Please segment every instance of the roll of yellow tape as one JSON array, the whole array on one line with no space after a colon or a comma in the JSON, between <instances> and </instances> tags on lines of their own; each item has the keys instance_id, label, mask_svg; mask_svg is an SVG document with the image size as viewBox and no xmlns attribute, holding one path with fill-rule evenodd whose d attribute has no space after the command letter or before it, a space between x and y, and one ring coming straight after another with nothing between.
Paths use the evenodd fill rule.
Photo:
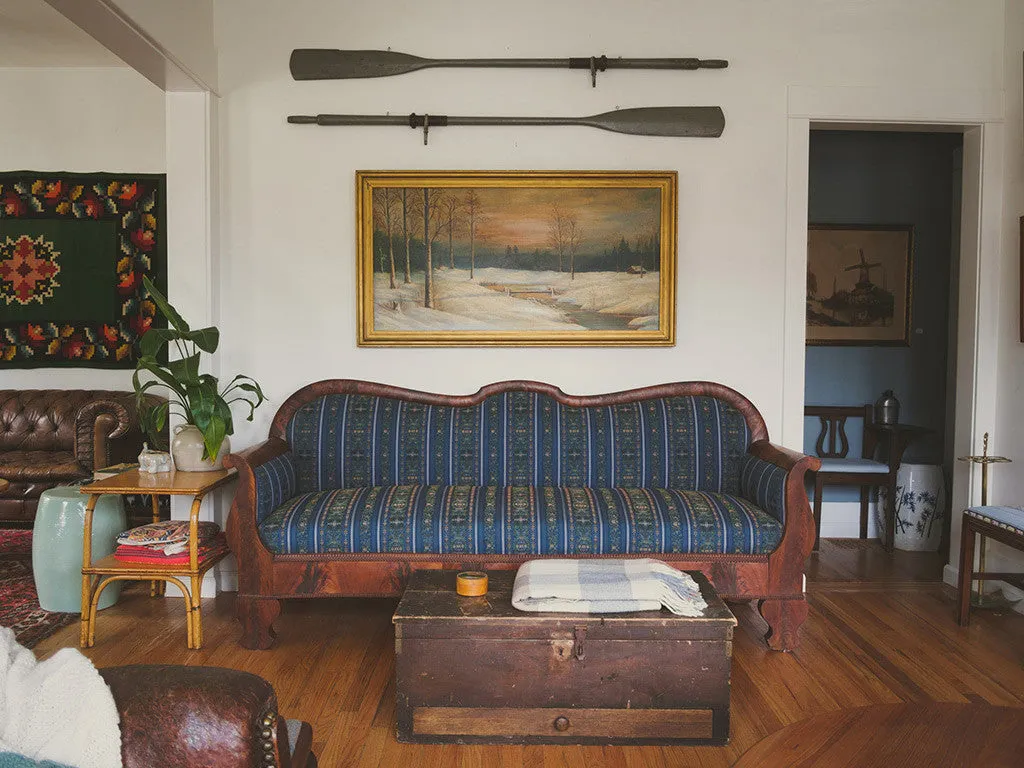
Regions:
<instances>
[{"instance_id":1,"label":"roll of yellow tape","mask_svg":"<svg viewBox=\"0 0 1024 768\"><path fill-rule=\"evenodd\" d=\"M456 590L459 595L466 596L481 596L486 594L488 589L488 578L486 573L480 572L468 571L458 573L456 581Z\"/></svg>"}]
</instances>

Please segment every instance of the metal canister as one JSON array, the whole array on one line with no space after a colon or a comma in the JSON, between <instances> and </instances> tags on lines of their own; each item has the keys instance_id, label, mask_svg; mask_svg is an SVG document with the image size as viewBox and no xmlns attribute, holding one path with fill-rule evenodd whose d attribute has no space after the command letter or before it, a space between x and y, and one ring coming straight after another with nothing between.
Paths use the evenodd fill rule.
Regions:
<instances>
[{"instance_id":1,"label":"metal canister","mask_svg":"<svg viewBox=\"0 0 1024 768\"><path fill-rule=\"evenodd\" d=\"M884 391L880 398L875 402L875 415L876 423L885 425L898 424L900 404L892 389Z\"/></svg>"}]
</instances>

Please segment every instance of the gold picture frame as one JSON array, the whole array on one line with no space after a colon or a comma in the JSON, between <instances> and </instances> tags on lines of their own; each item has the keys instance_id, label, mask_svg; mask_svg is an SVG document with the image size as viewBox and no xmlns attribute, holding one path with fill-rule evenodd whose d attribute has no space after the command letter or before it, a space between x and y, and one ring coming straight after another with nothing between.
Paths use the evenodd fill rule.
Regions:
<instances>
[{"instance_id":1,"label":"gold picture frame","mask_svg":"<svg viewBox=\"0 0 1024 768\"><path fill-rule=\"evenodd\" d=\"M627 172L597 171L358 171L357 176L357 343L361 346L665 346L675 344L675 283L677 200L676 171Z\"/></svg>"},{"instance_id":2,"label":"gold picture frame","mask_svg":"<svg viewBox=\"0 0 1024 768\"><path fill-rule=\"evenodd\" d=\"M806 345L908 346L912 319L913 253L914 229L912 225L894 224L876 225L811 223L808 228L808 249L806 315Z\"/></svg>"}]
</instances>

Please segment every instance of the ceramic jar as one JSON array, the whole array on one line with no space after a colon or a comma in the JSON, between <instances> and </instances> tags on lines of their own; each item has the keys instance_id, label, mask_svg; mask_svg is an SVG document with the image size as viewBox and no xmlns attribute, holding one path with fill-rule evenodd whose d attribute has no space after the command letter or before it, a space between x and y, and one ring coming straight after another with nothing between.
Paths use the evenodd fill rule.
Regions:
<instances>
[{"instance_id":1,"label":"ceramic jar","mask_svg":"<svg viewBox=\"0 0 1024 768\"><path fill-rule=\"evenodd\" d=\"M77 613L81 611L81 592L85 509L89 496L82 493L78 487L59 486L43 491L40 497L34 521L32 544L32 571L40 606L48 611ZM116 547L116 539L128 526L122 497L118 495L103 495L98 498L93 515L91 543L91 556L94 562L113 553ZM102 592L98 605L99 611L117 602L121 588L121 583L114 583Z\"/></svg>"},{"instance_id":2,"label":"ceramic jar","mask_svg":"<svg viewBox=\"0 0 1024 768\"><path fill-rule=\"evenodd\" d=\"M223 468L223 457L230 452L229 438L225 436L219 450L216 460L204 459L203 455L205 446L202 433L196 426L189 424L175 426L171 446L171 454L177 471L196 472L219 470Z\"/></svg>"},{"instance_id":3,"label":"ceramic jar","mask_svg":"<svg viewBox=\"0 0 1024 768\"><path fill-rule=\"evenodd\" d=\"M895 500L896 515L894 548L909 551L937 551L941 542L946 503L945 482L941 466L921 464L901 464L897 474ZM885 514L887 510L887 488L883 486L879 491L879 498L876 515L881 541L885 544Z\"/></svg>"}]
</instances>

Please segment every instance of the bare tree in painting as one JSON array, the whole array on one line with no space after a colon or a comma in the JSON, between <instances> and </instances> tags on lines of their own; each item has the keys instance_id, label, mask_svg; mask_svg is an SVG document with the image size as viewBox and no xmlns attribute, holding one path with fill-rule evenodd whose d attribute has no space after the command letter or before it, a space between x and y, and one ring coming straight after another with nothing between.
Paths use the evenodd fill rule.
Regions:
<instances>
[{"instance_id":1,"label":"bare tree in painting","mask_svg":"<svg viewBox=\"0 0 1024 768\"><path fill-rule=\"evenodd\" d=\"M424 187L422 195L423 229L425 249L424 280L424 307L434 309L433 269L432 246L435 241L444 228L443 206L444 192L439 189L431 189Z\"/></svg>"},{"instance_id":2,"label":"bare tree in painting","mask_svg":"<svg viewBox=\"0 0 1024 768\"><path fill-rule=\"evenodd\" d=\"M396 288L395 277L394 240L397 217L398 190L389 186L373 190L374 228L384 232L387 238L387 246L390 259L390 288Z\"/></svg>"},{"instance_id":3,"label":"bare tree in painting","mask_svg":"<svg viewBox=\"0 0 1024 768\"><path fill-rule=\"evenodd\" d=\"M558 256L558 268L559 272L563 272L563 259L566 247L566 213L564 209L558 202L552 204L549 212L548 221L548 243Z\"/></svg>"},{"instance_id":4,"label":"bare tree in painting","mask_svg":"<svg viewBox=\"0 0 1024 768\"><path fill-rule=\"evenodd\" d=\"M469 189L463 198L462 203L463 209L466 213L470 243L470 279L474 279L475 261L475 241L476 227L482 217L481 209L482 205L479 194L473 189Z\"/></svg>"},{"instance_id":5,"label":"bare tree in painting","mask_svg":"<svg viewBox=\"0 0 1024 768\"><path fill-rule=\"evenodd\" d=\"M401 196L402 204L402 225L405 248L404 283L411 284L410 265L410 244L411 236L408 222L410 214L414 212L414 206L415 200L409 200L408 195L408 188L403 187Z\"/></svg>"},{"instance_id":6,"label":"bare tree in painting","mask_svg":"<svg viewBox=\"0 0 1024 768\"><path fill-rule=\"evenodd\" d=\"M444 226L448 236L448 246L449 268L454 269L454 261L453 238L455 231L461 223L461 211L462 201L453 194L446 194L441 200L440 204Z\"/></svg>"},{"instance_id":7,"label":"bare tree in painting","mask_svg":"<svg viewBox=\"0 0 1024 768\"><path fill-rule=\"evenodd\" d=\"M583 240L583 230L579 223L578 216L574 213L564 215L564 236L565 246L569 252L570 274L570 279L574 281L575 275L575 259Z\"/></svg>"}]
</instances>

